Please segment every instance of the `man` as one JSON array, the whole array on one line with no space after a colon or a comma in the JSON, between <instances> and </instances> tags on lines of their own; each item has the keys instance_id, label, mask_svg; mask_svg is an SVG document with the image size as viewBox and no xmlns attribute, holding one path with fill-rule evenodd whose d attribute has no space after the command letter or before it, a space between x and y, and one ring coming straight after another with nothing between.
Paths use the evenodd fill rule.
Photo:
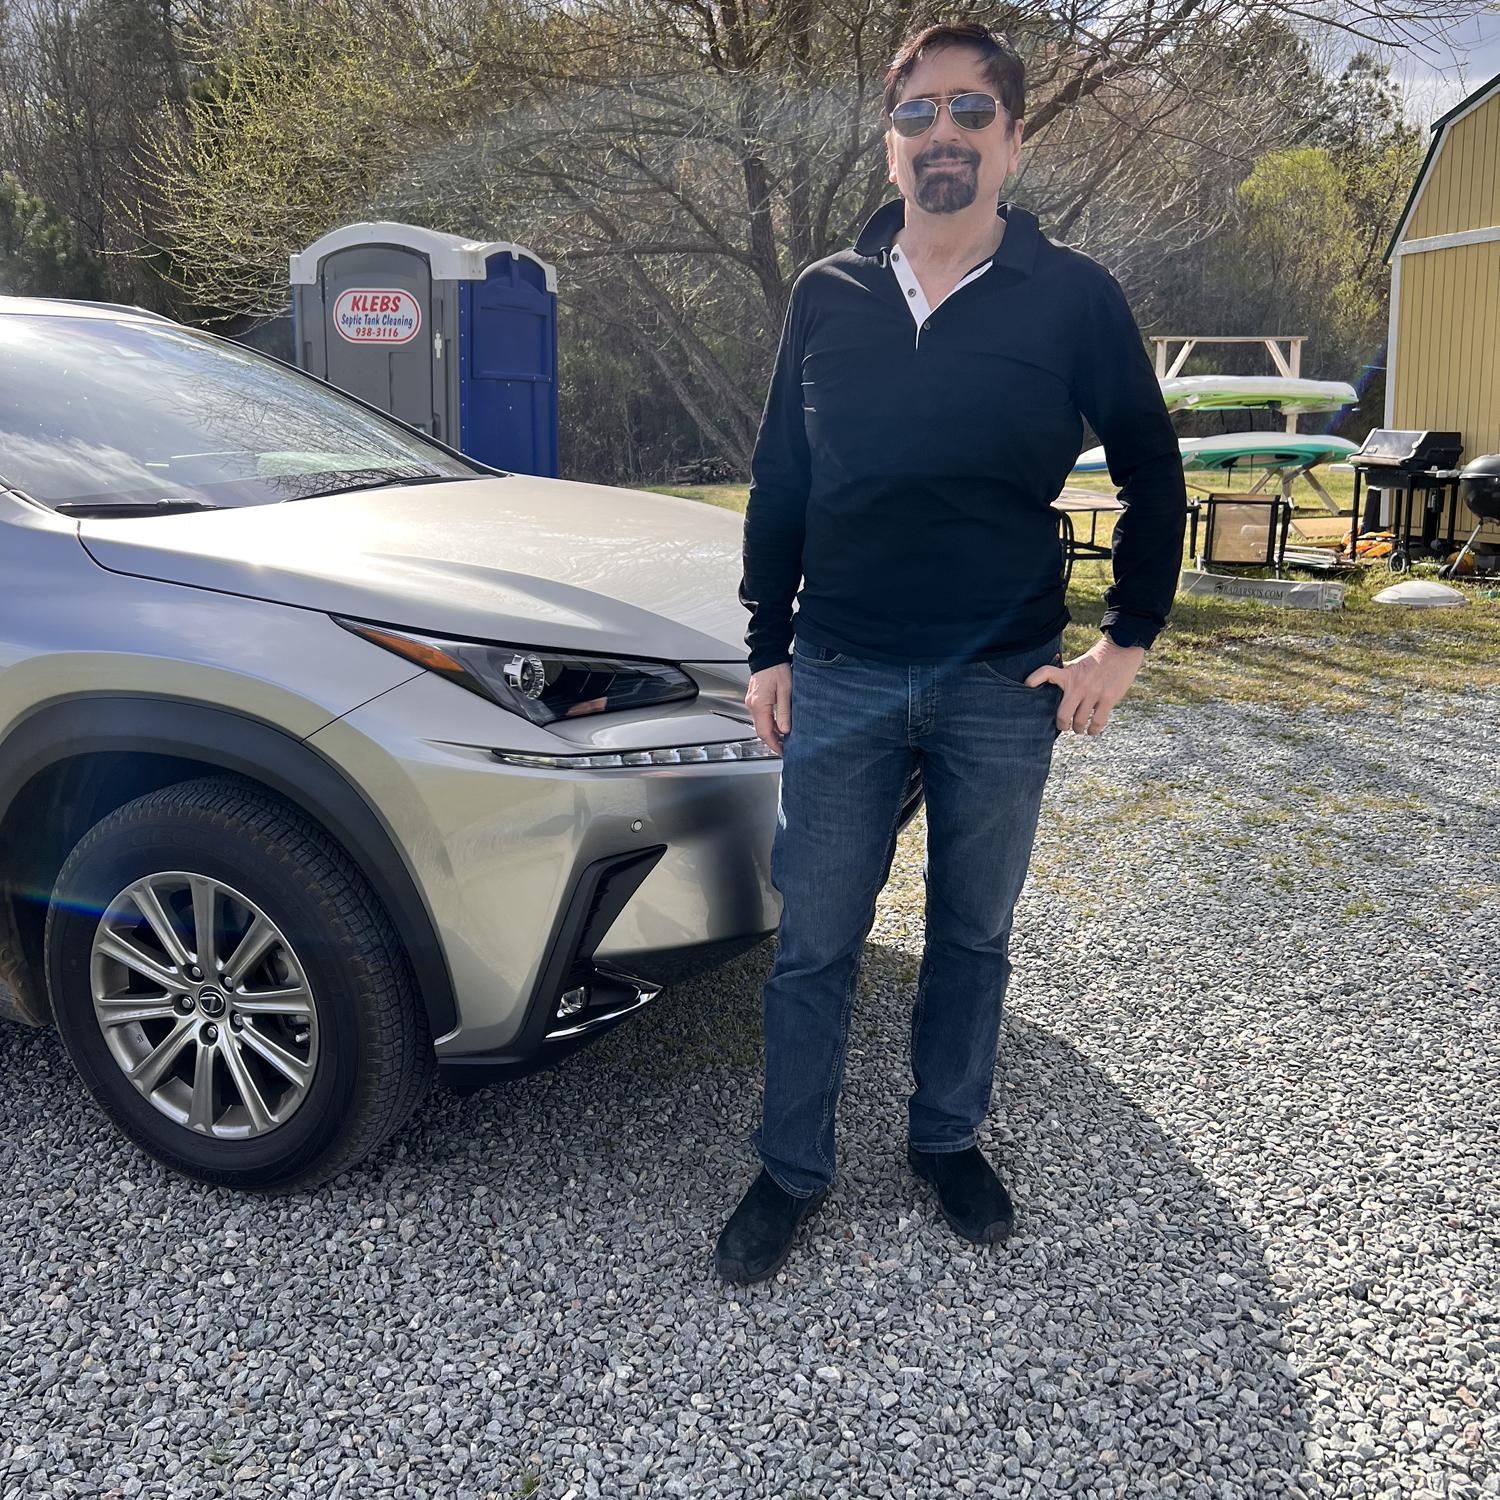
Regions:
<instances>
[{"instance_id":1,"label":"man","mask_svg":"<svg viewBox=\"0 0 1500 1500\"><path fill-rule=\"evenodd\" d=\"M1182 557L1186 494L1175 434L1136 325L1116 279L1087 255L1044 238L1033 215L997 196L1019 159L1023 129L1023 63L979 24L932 25L904 42L887 71L883 101L889 174L901 193L867 220L854 246L810 265L795 280L752 463L740 598L750 611L748 704L757 732L784 760L770 876L784 900L776 956L764 990L765 1071L762 1121L752 1140L763 1167L718 1237L716 1268L731 1283L762 1281L784 1264L798 1226L821 1206L834 1175L834 1118L864 940L891 865L903 796L920 765L926 802L926 935L912 1018L907 1160L957 1234L983 1244L1007 1237L1014 1205L976 1140L990 1104L1014 906L1024 881L1055 740L1066 729L1097 736L1128 689L1169 610ZM1082 446L1085 416L1103 441L1121 501L1100 639L1065 664L1063 558L1054 501Z\"/></svg>"}]
</instances>

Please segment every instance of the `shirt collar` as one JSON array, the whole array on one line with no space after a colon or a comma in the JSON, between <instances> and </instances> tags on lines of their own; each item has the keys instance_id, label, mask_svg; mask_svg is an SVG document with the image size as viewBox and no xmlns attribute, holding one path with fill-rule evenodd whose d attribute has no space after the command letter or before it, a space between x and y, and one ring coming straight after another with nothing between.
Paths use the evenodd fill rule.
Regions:
<instances>
[{"instance_id":1,"label":"shirt collar","mask_svg":"<svg viewBox=\"0 0 1500 1500\"><path fill-rule=\"evenodd\" d=\"M1006 199L997 205L997 215L1006 221L1006 229L1001 244L991 259L993 264L1023 275L1030 274L1034 266L1040 234L1037 216ZM853 247L858 254L878 258L883 266L888 264L889 251L897 232L905 224L905 199L899 197L884 204L871 215L860 231Z\"/></svg>"}]
</instances>

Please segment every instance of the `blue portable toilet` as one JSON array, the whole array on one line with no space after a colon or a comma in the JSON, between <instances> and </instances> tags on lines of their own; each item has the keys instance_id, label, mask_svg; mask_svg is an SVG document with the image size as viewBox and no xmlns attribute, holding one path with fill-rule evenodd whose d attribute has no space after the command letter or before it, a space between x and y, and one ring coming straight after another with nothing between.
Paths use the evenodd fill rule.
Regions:
<instances>
[{"instance_id":1,"label":"blue portable toilet","mask_svg":"<svg viewBox=\"0 0 1500 1500\"><path fill-rule=\"evenodd\" d=\"M502 241L483 242L403 223L380 221L349 224L324 235L289 260L297 364L490 466L556 478L558 463L556 269L522 246Z\"/></svg>"}]
</instances>

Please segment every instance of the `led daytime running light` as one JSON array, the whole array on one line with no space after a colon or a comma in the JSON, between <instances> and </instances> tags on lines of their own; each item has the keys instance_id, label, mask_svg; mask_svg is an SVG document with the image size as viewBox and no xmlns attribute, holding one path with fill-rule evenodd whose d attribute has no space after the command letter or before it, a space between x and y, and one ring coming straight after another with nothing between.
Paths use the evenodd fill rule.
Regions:
<instances>
[{"instance_id":1,"label":"led daytime running light","mask_svg":"<svg viewBox=\"0 0 1500 1500\"><path fill-rule=\"evenodd\" d=\"M632 768L781 758L758 737L745 740L631 751L560 755L495 750L491 753L499 760L513 765L552 769L597 769Z\"/></svg>"}]
</instances>

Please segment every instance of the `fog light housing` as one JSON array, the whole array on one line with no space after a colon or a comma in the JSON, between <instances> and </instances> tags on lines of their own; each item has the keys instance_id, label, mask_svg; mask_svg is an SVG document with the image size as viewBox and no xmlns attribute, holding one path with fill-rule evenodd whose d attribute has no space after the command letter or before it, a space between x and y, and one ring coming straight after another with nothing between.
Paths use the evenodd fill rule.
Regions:
<instances>
[{"instance_id":1,"label":"fog light housing","mask_svg":"<svg viewBox=\"0 0 1500 1500\"><path fill-rule=\"evenodd\" d=\"M587 986L577 986L564 991L559 1004L557 1013L559 1018L565 1018L576 1014L586 1007L589 992Z\"/></svg>"}]
</instances>

